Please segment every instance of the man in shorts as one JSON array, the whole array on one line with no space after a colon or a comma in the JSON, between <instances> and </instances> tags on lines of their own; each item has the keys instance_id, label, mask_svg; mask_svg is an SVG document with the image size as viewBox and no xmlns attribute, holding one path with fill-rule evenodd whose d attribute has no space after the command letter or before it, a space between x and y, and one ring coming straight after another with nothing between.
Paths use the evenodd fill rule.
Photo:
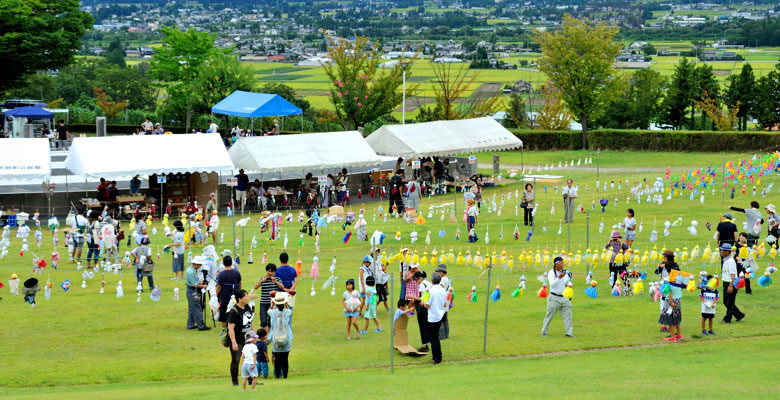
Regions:
<instances>
[{"instance_id":1,"label":"man in shorts","mask_svg":"<svg viewBox=\"0 0 780 400\"><path fill-rule=\"evenodd\" d=\"M241 209L243 210L246 199L246 194L247 188L249 184L249 177L245 174L243 169L239 169L239 174L234 176L237 180L236 189L236 198L237 202L241 205Z\"/></svg>"},{"instance_id":2,"label":"man in shorts","mask_svg":"<svg viewBox=\"0 0 780 400\"><path fill-rule=\"evenodd\" d=\"M73 251L71 254L71 261L72 263L74 258L77 263L81 261L81 257L85 239L85 233L90 222L84 216L85 212L83 208L78 210L78 215L75 216L71 225L71 239L73 243Z\"/></svg>"}]
</instances>

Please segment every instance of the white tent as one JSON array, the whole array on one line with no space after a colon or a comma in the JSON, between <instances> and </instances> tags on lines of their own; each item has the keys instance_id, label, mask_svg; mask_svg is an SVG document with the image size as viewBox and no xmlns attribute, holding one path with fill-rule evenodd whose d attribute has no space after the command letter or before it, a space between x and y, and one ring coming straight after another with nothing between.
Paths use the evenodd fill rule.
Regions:
<instances>
[{"instance_id":1,"label":"white tent","mask_svg":"<svg viewBox=\"0 0 780 400\"><path fill-rule=\"evenodd\" d=\"M347 131L345 132L331 132L259 137L242 137L230 148L229 153L236 168L245 170L249 172L268 173L275 172L308 172L336 168L371 167L380 166L381 160L358 131Z\"/></svg>"},{"instance_id":2,"label":"white tent","mask_svg":"<svg viewBox=\"0 0 780 400\"><path fill-rule=\"evenodd\" d=\"M415 156L440 156L483 151L494 151L514 149L523 146L522 141L492 118L487 117L473 119L429 122L423 123L399 125L384 125L365 139L376 153L382 155L410 157Z\"/></svg>"},{"instance_id":3,"label":"white tent","mask_svg":"<svg viewBox=\"0 0 780 400\"><path fill-rule=\"evenodd\" d=\"M3 151L3 155L0 159L0 181L2 185L17 184L37 184L50 179L51 173L51 167L50 148L48 139L42 138L16 138L12 139L0 139L0 146Z\"/></svg>"},{"instance_id":4,"label":"white tent","mask_svg":"<svg viewBox=\"0 0 780 400\"><path fill-rule=\"evenodd\" d=\"M176 135L112 136L108 137L75 138L65 161L65 167L74 174L85 178L114 177L124 177L165 173L177 173L216 172L233 170L233 165L222 141L218 134L184 134Z\"/></svg>"}]
</instances>

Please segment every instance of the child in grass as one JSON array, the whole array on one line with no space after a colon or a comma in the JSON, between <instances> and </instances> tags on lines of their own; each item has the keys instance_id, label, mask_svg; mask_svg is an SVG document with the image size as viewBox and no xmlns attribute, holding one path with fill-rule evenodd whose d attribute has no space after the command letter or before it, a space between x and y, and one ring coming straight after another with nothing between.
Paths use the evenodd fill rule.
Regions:
<instances>
[{"instance_id":1,"label":"child in grass","mask_svg":"<svg viewBox=\"0 0 780 400\"><path fill-rule=\"evenodd\" d=\"M257 357L258 349L255 343L255 336L254 332L250 331L246 333L245 340L245 344L243 345L241 359L241 369L243 381L242 382L242 390L246 390L248 380L252 379L252 390L256 390L256 385L258 373L257 366Z\"/></svg>"},{"instance_id":2,"label":"child in grass","mask_svg":"<svg viewBox=\"0 0 780 400\"><path fill-rule=\"evenodd\" d=\"M376 325L376 329L374 333L382 332L383 330L380 326L378 319L376 315L378 298L375 286L375 280L373 276L368 276L366 279L366 302L367 306L364 315L365 322L363 330L361 334L367 333L367 331L369 324L372 319Z\"/></svg>"},{"instance_id":3,"label":"child in grass","mask_svg":"<svg viewBox=\"0 0 780 400\"><path fill-rule=\"evenodd\" d=\"M354 326L356 333L356 339L360 338L359 328L357 324L357 319L359 316L359 310L360 306L359 293L354 288L355 283L353 279L348 279L346 282L346 289L343 294L342 302L344 309L344 315L347 321L347 340L351 340L351 327ZM357 292L358 296L354 296Z\"/></svg>"},{"instance_id":4,"label":"child in grass","mask_svg":"<svg viewBox=\"0 0 780 400\"><path fill-rule=\"evenodd\" d=\"M267 331L261 327L257 332L258 339L256 345L258 349L257 356L257 377L262 376L264 379L268 379L269 369L268 363L267 344Z\"/></svg>"},{"instance_id":5,"label":"child in grass","mask_svg":"<svg viewBox=\"0 0 780 400\"><path fill-rule=\"evenodd\" d=\"M625 243L631 248L634 240L635 240L637 223L634 217L634 210L630 207L626 212L626 216L624 219L623 223L626 233L625 239Z\"/></svg>"},{"instance_id":6,"label":"child in grass","mask_svg":"<svg viewBox=\"0 0 780 400\"><path fill-rule=\"evenodd\" d=\"M715 335L713 328L713 321L716 311L715 304L719 298L717 289L713 290L708 288L706 284L702 281L700 298L702 302L701 307L701 313L702 319L701 321L702 335ZM709 332L705 328L705 322L709 320ZM713 279L713 275L707 275L706 277L707 281Z\"/></svg>"}]
</instances>

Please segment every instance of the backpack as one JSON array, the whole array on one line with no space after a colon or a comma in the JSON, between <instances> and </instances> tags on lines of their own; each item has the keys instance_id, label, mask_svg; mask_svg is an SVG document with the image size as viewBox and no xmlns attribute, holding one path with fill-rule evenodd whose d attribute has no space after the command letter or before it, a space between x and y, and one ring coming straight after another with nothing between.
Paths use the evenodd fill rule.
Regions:
<instances>
[{"instance_id":1,"label":"backpack","mask_svg":"<svg viewBox=\"0 0 780 400\"><path fill-rule=\"evenodd\" d=\"M284 317L284 311L278 311L274 314L272 326L273 326L273 338L272 340L273 344L279 347L283 347L287 345L289 341L288 333L289 327L287 322Z\"/></svg>"},{"instance_id":2,"label":"backpack","mask_svg":"<svg viewBox=\"0 0 780 400\"><path fill-rule=\"evenodd\" d=\"M79 220L77 215L75 218L76 226L78 230L78 233L83 235L85 233L86 229L86 225L83 225L79 224Z\"/></svg>"},{"instance_id":3,"label":"backpack","mask_svg":"<svg viewBox=\"0 0 780 400\"><path fill-rule=\"evenodd\" d=\"M224 335L220 336L220 341L222 345L226 348L231 347L232 343L231 344L229 333L226 332ZM238 315L239 312L235 305L231 310L231 311L235 311ZM213 300L216 297L212 297Z\"/></svg>"}]
</instances>

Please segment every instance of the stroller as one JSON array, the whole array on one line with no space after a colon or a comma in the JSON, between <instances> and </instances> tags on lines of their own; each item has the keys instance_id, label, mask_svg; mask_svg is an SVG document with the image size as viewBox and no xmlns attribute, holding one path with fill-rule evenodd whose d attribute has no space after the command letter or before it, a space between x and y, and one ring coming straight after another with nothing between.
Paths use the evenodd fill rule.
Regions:
<instances>
[{"instance_id":1,"label":"stroller","mask_svg":"<svg viewBox=\"0 0 780 400\"><path fill-rule=\"evenodd\" d=\"M37 278L28 278L23 284L22 292L24 295L24 301L28 303L33 307L35 306L35 296L38 291L40 291L39 282Z\"/></svg>"}]
</instances>

